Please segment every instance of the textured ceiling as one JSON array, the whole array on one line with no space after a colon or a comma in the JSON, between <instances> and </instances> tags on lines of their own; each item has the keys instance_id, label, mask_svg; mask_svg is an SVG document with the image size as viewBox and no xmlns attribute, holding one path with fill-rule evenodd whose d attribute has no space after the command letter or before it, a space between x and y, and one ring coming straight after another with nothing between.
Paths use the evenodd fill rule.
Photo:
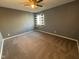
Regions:
<instances>
[{"instance_id":1,"label":"textured ceiling","mask_svg":"<svg viewBox=\"0 0 79 59\"><path fill-rule=\"evenodd\" d=\"M29 7L25 7L23 3L25 0L0 0L0 7L4 7L9 8L20 10L32 12L38 12L48 9L58 6L64 4L74 1L75 0L42 0L44 1L39 4L43 5L43 7L39 7L35 9L33 9Z\"/></svg>"}]
</instances>

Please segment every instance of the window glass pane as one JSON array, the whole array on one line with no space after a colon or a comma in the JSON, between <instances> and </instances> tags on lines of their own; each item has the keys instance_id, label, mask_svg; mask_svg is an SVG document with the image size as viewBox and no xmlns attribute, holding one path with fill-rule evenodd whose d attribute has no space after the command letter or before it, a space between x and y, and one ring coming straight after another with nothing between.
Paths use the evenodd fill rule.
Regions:
<instances>
[{"instance_id":1,"label":"window glass pane","mask_svg":"<svg viewBox=\"0 0 79 59\"><path fill-rule=\"evenodd\" d=\"M38 14L36 17L36 25L44 25L44 14Z\"/></svg>"}]
</instances>

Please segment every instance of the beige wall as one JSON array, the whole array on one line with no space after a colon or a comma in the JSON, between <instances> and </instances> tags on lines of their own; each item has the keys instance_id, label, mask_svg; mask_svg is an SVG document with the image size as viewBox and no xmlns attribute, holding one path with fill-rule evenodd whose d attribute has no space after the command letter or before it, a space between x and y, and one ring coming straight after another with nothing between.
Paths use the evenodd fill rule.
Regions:
<instances>
[{"instance_id":1,"label":"beige wall","mask_svg":"<svg viewBox=\"0 0 79 59\"><path fill-rule=\"evenodd\" d=\"M0 8L0 32L2 32L4 38L9 36L6 34L10 34L10 36L12 36L16 34L24 33L24 32L32 30L34 27L34 18L32 13L22 11L14 10L6 8Z\"/></svg>"},{"instance_id":2,"label":"beige wall","mask_svg":"<svg viewBox=\"0 0 79 59\"><path fill-rule=\"evenodd\" d=\"M55 33L57 34L69 37L77 39L79 39L79 1L74 1L76 2L73 2L63 5L50 9L43 12L45 15L45 26L38 27L38 29L49 32L53 33L57 32Z\"/></svg>"}]
</instances>

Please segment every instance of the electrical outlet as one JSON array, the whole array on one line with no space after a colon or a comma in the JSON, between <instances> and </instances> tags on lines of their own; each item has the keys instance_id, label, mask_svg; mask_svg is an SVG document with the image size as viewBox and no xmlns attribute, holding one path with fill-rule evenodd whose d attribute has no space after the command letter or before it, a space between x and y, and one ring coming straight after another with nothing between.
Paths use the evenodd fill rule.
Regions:
<instances>
[{"instance_id":1,"label":"electrical outlet","mask_svg":"<svg viewBox=\"0 0 79 59\"><path fill-rule=\"evenodd\" d=\"M10 34L7 34L7 36L10 36Z\"/></svg>"}]
</instances>

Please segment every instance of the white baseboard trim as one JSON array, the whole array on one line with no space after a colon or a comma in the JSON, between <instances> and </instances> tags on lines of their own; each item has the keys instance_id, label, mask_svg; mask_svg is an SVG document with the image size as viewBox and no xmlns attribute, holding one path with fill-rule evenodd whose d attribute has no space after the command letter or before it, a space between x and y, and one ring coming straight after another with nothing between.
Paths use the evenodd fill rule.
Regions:
<instances>
[{"instance_id":1,"label":"white baseboard trim","mask_svg":"<svg viewBox=\"0 0 79 59\"><path fill-rule=\"evenodd\" d=\"M75 39L67 37L60 35L48 32L40 30L35 30L43 33L45 33L51 35L57 36L63 38L67 38L65 39L71 40L77 42L78 52L79 54L79 43L77 39Z\"/></svg>"},{"instance_id":2,"label":"white baseboard trim","mask_svg":"<svg viewBox=\"0 0 79 59\"><path fill-rule=\"evenodd\" d=\"M35 30L43 33L45 33L51 35L57 36L63 38L67 38L65 39L71 40L77 42L78 51L79 53L79 43L77 39L75 39L67 37L60 35L48 32L40 30Z\"/></svg>"},{"instance_id":3,"label":"white baseboard trim","mask_svg":"<svg viewBox=\"0 0 79 59\"><path fill-rule=\"evenodd\" d=\"M70 40L78 42L77 41L79 40L75 39L74 39L67 37L60 35L48 32L40 30L35 30L37 31L45 33L56 36L63 38L69 39Z\"/></svg>"},{"instance_id":4,"label":"white baseboard trim","mask_svg":"<svg viewBox=\"0 0 79 59\"><path fill-rule=\"evenodd\" d=\"M24 35L24 34L32 32L33 31L29 31L21 34L16 35L6 38L2 39L2 42L0 54L0 59L2 59L2 55L3 49L4 41L12 38Z\"/></svg>"},{"instance_id":5,"label":"white baseboard trim","mask_svg":"<svg viewBox=\"0 0 79 59\"><path fill-rule=\"evenodd\" d=\"M2 42L0 54L0 59L2 59L2 54L3 50L4 40L2 40Z\"/></svg>"},{"instance_id":6,"label":"white baseboard trim","mask_svg":"<svg viewBox=\"0 0 79 59\"><path fill-rule=\"evenodd\" d=\"M33 31L29 31L21 34L16 35L6 38L2 39L5 40L10 39L16 37L24 35L24 34L32 32Z\"/></svg>"},{"instance_id":7,"label":"white baseboard trim","mask_svg":"<svg viewBox=\"0 0 79 59\"><path fill-rule=\"evenodd\" d=\"M53 35L64 38L74 41L76 41L78 46L78 51L79 49L79 45L78 40L67 37L60 35L52 33L50 33L45 31L39 30L35 30L41 32L48 34ZM27 33L33 32L34 31L30 31L20 34L16 35L6 38L4 38L2 43L1 48L0 59L2 58L2 54L4 42L5 40L13 38L19 36L21 36Z\"/></svg>"}]
</instances>

